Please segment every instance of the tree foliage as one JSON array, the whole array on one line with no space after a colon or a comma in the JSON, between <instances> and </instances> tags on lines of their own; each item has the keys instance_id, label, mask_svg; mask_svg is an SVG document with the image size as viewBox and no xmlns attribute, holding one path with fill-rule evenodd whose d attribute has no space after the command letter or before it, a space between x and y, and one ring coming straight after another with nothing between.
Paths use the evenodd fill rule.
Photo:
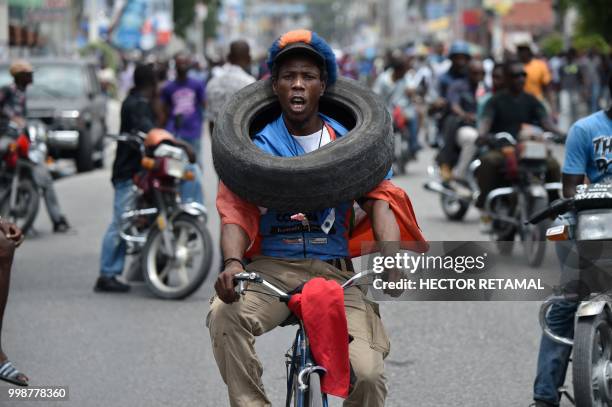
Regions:
<instances>
[{"instance_id":1,"label":"tree foliage","mask_svg":"<svg viewBox=\"0 0 612 407\"><path fill-rule=\"evenodd\" d=\"M221 4L221 0L173 0L174 28L176 34L185 39L187 30L193 23L195 18L195 5L200 2L202 2L207 5L208 11L208 15L204 23L204 31L206 38L214 37L216 35L217 21L217 14Z\"/></svg>"},{"instance_id":2,"label":"tree foliage","mask_svg":"<svg viewBox=\"0 0 612 407\"><path fill-rule=\"evenodd\" d=\"M555 32L548 35L541 39L540 43L540 47L544 55L551 57L558 54L563 51L564 47L563 35L557 32Z\"/></svg>"},{"instance_id":3,"label":"tree foliage","mask_svg":"<svg viewBox=\"0 0 612 407\"><path fill-rule=\"evenodd\" d=\"M578 29L581 34L600 34L608 43L612 43L612 6L609 0L564 0L564 3L576 7L580 16L580 20Z\"/></svg>"}]
</instances>

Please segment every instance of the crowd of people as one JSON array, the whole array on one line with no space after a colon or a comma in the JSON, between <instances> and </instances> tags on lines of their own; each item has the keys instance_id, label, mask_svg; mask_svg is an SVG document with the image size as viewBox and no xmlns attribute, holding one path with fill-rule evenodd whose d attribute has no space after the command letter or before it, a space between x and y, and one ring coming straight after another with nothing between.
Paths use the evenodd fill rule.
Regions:
<instances>
[{"instance_id":1,"label":"crowd of people","mask_svg":"<svg viewBox=\"0 0 612 407\"><path fill-rule=\"evenodd\" d=\"M548 59L539 58L530 44L518 44L515 53L500 61L481 57L466 43L458 41L448 45L418 46L393 50L381 58L356 59L347 53L336 55L324 39L305 29L283 34L270 48L267 63L251 74L253 63L248 43L241 39L230 44L226 61L207 71L186 52L177 53L171 61L147 60L128 64L119 77L124 98L121 110L121 133L166 131L190 152L195 175L194 183L182 182L182 200L203 203L202 176L202 137L206 119L212 132L223 106L236 91L262 78L267 78L283 112L254 136L254 143L262 150L282 158L307 154L346 135L349 129L319 112L319 101L338 74L366 83L382 98L396 126L404 132L413 160L426 143L440 149L436 158L444 183L464 182L469 161L493 133L505 132L517 139L525 123L537 125L563 139L576 119L589 115L569 130L568 148L563 168L552 156L547 161L547 181L563 181L569 195L585 177L594 182L610 179L610 166L594 169L594 157L576 153L595 136L612 134L612 114L600 111L610 96L612 58L594 51L581 53L573 49ZM236 306L233 277L246 269L267 276L289 291L315 275L341 281L353 272L345 229L350 221L346 218L353 201L319 211L307 226L296 225L291 211L263 210L232 192L221 181L217 201L222 224L221 243L224 267L215 284L216 295L207 318L216 363L227 386L232 405L269 405L261 380L261 365L254 350L254 338L280 325L290 312L282 305L252 291ZM390 349L381 319L359 290L353 290L347 303L348 331L351 335L350 357L356 378L346 405L383 405L387 394L383 361ZM141 153L119 140L112 172L114 199L112 220L103 239L99 274L94 291L126 292L131 287L118 277L123 273L126 253L125 242L119 238L120 221L134 191L132 178L140 169ZM372 233L379 243L410 239L424 241L413 214L397 214L398 202L411 209L409 197L391 183L391 171L377 187L356 201L371 220ZM547 361L547 354L562 360L568 356L543 340L535 397L538 406L558 405L559 370ZM5 304L13 252L23 239L16 227L0 221L0 328ZM0 90L0 118L17 121L25 119L24 74L32 74L31 66L15 65L16 86ZM481 166L476 174L481 194L476 206L481 209L487 193L499 185L504 156L493 148L481 157ZM0 348L0 379L27 386L28 378L13 367ZM247 265L244 260L256 239L261 239L260 255ZM57 232L70 228L62 214L54 221ZM481 217L485 231L490 220L484 212ZM391 255L398 247L381 247ZM17 102L7 102L9 89ZM329 233L329 223L335 226L335 233ZM302 240L294 237L297 229Z\"/></svg>"}]
</instances>

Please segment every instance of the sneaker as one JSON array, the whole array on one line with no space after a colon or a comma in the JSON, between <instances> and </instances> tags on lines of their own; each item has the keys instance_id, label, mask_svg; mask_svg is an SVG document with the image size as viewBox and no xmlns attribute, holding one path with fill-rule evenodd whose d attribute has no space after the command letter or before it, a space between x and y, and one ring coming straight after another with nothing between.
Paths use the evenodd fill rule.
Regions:
<instances>
[{"instance_id":1,"label":"sneaker","mask_svg":"<svg viewBox=\"0 0 612 407\"><path fill-rule=\"evenodd\" d=\"M558 404L554 404L541 400L535 400L534 403L530 404L529 407L558 407Z\"/></svg>"},{"instance_id":2,"label":"sneaker","mask_svg":"<svg viewBox=\"0 0 612 407\"><path fill-rule=\"evenodd\" d=\"M130 290L130 285L124 283L118 280L116 276L109 277L105 276L100 276L97 281L94 287L94 292L126 292Z\"/></svg>"},{"instance_id":3,"label":"sneaker","mask_svg":"<svg viewBox=\"0 0 612 407\"><path fill-rule=\"evenodd\" d=\"M65 233L69 231L70 230L70 226L65 218L65 217L62 216L59 221L54 223L53 228L53 232L56 233Z\"/></svg>"}]
</instances>

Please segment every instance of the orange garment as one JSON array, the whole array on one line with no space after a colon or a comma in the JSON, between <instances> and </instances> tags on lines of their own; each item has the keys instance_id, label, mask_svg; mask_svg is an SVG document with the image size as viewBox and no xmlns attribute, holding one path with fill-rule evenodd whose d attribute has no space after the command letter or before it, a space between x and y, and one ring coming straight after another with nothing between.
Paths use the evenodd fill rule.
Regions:
<instances>
[{"instance_id":1,"label":"orange garment","mask_svg":"<svg viewBox=\"0 0 612 407\"><path fill-rule=\"evenodd\" d=\"M395 216L400 229L402 248L408 250L421 253L427 251L429 247L419 227L409 198L403 189L396 186L389 180L384 180L373 190L366 194L367 198L387 201ZM221 220L221 224L235 224L241 227L247 234L251 243L250 247L244 257L249 258L261 252L261 236L259 236L259 220L260 212L257 206L242 199L225 186L223 182L219 182L216 204ZM375 239L370 221L367 217L354 228L349 239L349 253L351 257L356 257L376 251Z\"/></svg>"},{"instance_id":2,"label":"orange garment","mask_svg":"<svg viewBox=\"0 0 612 407\"><path fill-rule=\"evenodd\" d=\"M417 222L416 217L410 199L404 190L398 187L388 180L383 180L376 188L365 195L366 198L387 201L396 218L400 231L401 248L415 252L423 253L428 251L429 245L423 235ZM378 250L375 241L370 219L367 217L357 225L351 234L349 242L349 253L351 257L356 257L374 252Z\"/></svg>"},{"instance_id":3,"label":"orange garment","mask_svg":"<svg viewBox=\"0 0 612 407\"><path fill-rule=\"evenodd\" d=\"M530 93L541 101L543 98L543 90L551 81L551 74L546 63L541 60L533 58L530 62L524 65L524 69L527 74L524 87L525 92Z\"/></svg>"}]
</instances>

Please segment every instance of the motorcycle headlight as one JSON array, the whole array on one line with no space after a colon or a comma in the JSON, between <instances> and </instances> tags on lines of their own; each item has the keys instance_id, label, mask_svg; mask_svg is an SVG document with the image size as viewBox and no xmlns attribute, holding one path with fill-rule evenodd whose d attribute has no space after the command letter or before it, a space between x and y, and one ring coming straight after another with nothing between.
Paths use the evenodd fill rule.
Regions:
<instances>
[{"instance_id":1,"label":"motorcycle headlight","mask_svg":"<svg viewBox=\"0 0 612 407\"><path fill-rule=\"evenodd\" d=\"M612 239L612 211L608 210L590 210L584 211L578 213L577 233L576 236L578 240L607 240Z\"/></svg>"},{"instance_id":2,"label":"motorcycle headlight","mask_svg":"<svg viewBox=\"0 0 612 407\"><path fill-rule=\"evenodd\" d=\"M64 119L78 119L80 115L80 112L77 110L64 110L66 111L61 111L59 114L60 117Z\"/></svg>"},{"instance_id":3,"label":"motorcycle headlight","mask_svg":"<svg viewBox=\"0 0 612 407\"><path fill-rule=\"evenodd\" d=\"M59 124L61 128L66 129L75 129L79 128L82 120L82 116L78 110L66 110L62 111L58 111L56 114L57 123Z\"/></svg>"}]
</instances>

